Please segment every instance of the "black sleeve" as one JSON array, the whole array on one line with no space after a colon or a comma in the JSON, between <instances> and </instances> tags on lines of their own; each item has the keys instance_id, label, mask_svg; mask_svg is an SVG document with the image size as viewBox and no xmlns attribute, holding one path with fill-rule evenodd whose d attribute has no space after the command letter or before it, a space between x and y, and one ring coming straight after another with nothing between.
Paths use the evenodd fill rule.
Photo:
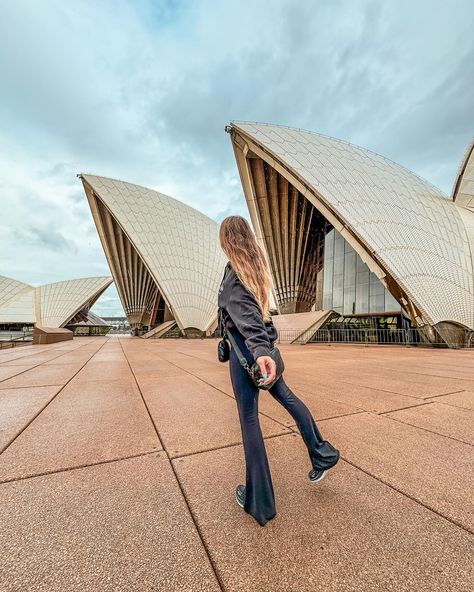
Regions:
<instances>
[{"instance_id":1,"label":"black sleeve","mask_svg":"<svg viewBox=\"0 0 474 592\"><path fill-rule=\"evenodd\" d=\"M270 342L263 319L261 311L254 297L245 287L235 275L227 288L228 292L226 300L226 309L237 329L244 338L246 345L256 360L259 356L268 356L270 353Z\"/></svg>"}]
</instances>

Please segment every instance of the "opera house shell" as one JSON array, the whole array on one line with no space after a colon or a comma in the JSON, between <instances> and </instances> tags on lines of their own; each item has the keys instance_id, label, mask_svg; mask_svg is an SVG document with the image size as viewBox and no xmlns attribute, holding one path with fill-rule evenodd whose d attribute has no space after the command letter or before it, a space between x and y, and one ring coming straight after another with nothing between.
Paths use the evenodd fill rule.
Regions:
<instances>
[{"instance_id":1,"label":"opera house shell","mask_svg":"<svg viewBox=\"0 0 474 592\"><path fill-rule=\"evenodd\" d=\"M401 166L375 153L340 140L307 131L272 125L234 122L225 129L230 133L243 188L256 234L267 252L273 276L276 297L281 313L294 313L327 309L346 317L393 315L421 330L428 340L451 344L472 338L474 327L474 158L472 144L468 149L456 179L452 195L448 196L425 180Z\"/></svg>"},{"instance_id":2,"label":"opera house shell","mask_svg":"<svg viewBox=\"0 0 474 592\"><path fill-rule=\"evenodd\" d=\"M199 336L212 333L217 325L217 294L226 261L219 244L217 223L198 211L166 195L144 187L113 179L83 174L81 177L99 235L129 323L136 333L149 337L176 335Z\"/></svg>"},{"instance_id":3,"label":"opera house shell","mask_svg":"<svg viewBox=\"0 0 474 592\"><path fill-rule=\"evenodd\" d=\"M7 330L14 327L20 328L35 325L40 327L55 328L82 326L102 326L108 329L108 325L95 314L90 312L90 308L113 281L111 277L90 277L56 282L36 287L4 276L0 276L0 330Z\"/></svg>"}]
</instances>

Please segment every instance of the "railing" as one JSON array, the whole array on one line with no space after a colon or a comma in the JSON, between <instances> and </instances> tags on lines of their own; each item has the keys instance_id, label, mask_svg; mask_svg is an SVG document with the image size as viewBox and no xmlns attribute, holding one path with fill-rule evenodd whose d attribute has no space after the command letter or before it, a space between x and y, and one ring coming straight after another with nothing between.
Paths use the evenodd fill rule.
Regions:
<instances>
[{"instance_id":1,"label":"railing","mask_svg":"<svg viewBox=\"0 0 474 592\"><path fill-rule=\"evenodd\" d=\"M309 330L303 333L297 330L283 330L279 332L278 343L325 343L329 344L338 343L347 343L369 345L403 345L407 346L422 345L436 346L446 347L446 343L442 342L440 338L437 342L430 342L420 330L412 328L408 329L342 328L332 328L328 329L319 329L315 331ZM474 334L469 334L464 342L456 343L450 343L451 347L464 348L474 348Z\"/></svg>"},{"instance_id":2,"label":"railing","mask_svg":"<svg viewBox=\"0 0 474 592\"><path fill-rule=\"evenodd\" d=\"M394 330L388 329L354 329L346 328L344 329L320 329L315 331L311 329L302 333L298 330L281 330L279 333L278 343L288 343L292 342L299 343L313 342L326 343L384 343L407 344L407 331L399 329Z\"/></svg>"},{"instance_id":3,"label":"railing","mask_svg":"<svg viewBox=\"0 0 474 592\"><path fill-rule=\"evenodd\" d=\"M0 349L5 349L12 348L18 346L31 344L32 340L33 332L14 332L10 333L2 331L0 334Z\"/></svg>"},{"instance_id":4,"label":"railing","mask_svg":"<svg viewBox=\"0 0 474 592\"><path fill-rule=\"evenodd\" d=\"M410 341L406 331L402 329L359 329L345 328L343 329L321 329L316 331L309 341L314 342L351 343L374 344L406 344Z\"/></svg>"}]
</instances>

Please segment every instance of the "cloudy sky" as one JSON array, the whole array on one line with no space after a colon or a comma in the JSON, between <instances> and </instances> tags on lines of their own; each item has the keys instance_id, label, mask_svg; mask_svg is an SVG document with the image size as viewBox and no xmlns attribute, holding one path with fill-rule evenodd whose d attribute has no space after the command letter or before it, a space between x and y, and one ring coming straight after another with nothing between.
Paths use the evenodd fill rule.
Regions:
<instances>
[{"instance_id":1,"label":"cloudy sky","mask_svg":"<svg viewBox=\"0 0 474 592\"><path fill-rule=\"evenodd\" d=\"M268 122L306 128L338 137L380 152L425 177L449 193L455 173L474 130L474 6L471 0L386 0L99 0L14 0L2 0L0 24L0 274L36 284L83 276L110 274L77 173L86 172L115 177L158 189L200 209L217 221L231 213L247 213L225 125L232 119ZM109 289L95 307L99 314L124 314L114 288Z\"/></svg>"}]
</instances>

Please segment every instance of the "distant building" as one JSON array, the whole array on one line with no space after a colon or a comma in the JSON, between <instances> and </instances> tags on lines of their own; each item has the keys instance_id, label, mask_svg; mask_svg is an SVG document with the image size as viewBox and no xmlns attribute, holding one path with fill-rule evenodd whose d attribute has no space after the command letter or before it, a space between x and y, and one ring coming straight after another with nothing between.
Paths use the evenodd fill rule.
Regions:
<instances>
[{"instance_id":1,"label":"distant building","mask_svg":"<svg viewBox=\"0 0 474 592\"><path fill-rule=\"evenodd\" d=\"M76 279L53 283L37 287L0 275L0 331L5 335L31 330L34 325L51 328L67 328L78 334L106 334L110 328L102 319L89 310L105 290L113 281L111 277L93 277Z\"/></svg>"},{"instance_id":2,"label":"distant building","mask_svg":"<svg viewBox=\"0 0 474 592\"><path fill-rule=\"evenodd\" d=\"M130 332L130 325L128 321L127 317L123 316L117 317L118 316L110 317L104 316L103 319L111 328L113 331L120 332Z\"/></svg>"},{"instance_id":3,"label":"distant building","mask_svg":"<svg viewBox=\"0 0 474 592\"><path fill-rule=\"evenodd\" d=\"M277 302L281 313L308 313L312 311L332 311L332 316L319 315L325 322L350 321L351 326L396 327L418 327L430 342L440 340L450 344L471 340L474 327L474 165L473 145L469 147L458 174L451 198L407 169L379 155L346 142L307 131L272 125L235 122L228 126L251 218L259 240L266 250L272 271Z\"/></svg>"},{"instance_id":4,"label":"distant building","mask_svg":"<svg viewBox=\"0 0 474 592\"><path fill-rule=\"evenodd\" d=\"M126 182L84 174L80 175L98 231L121 301L130 325L136 334L155 337L174 335L200 336L211 333L215 330L217 322L217 294L226 261L219 244L218 224L200 212L162 193Z\"/></svg>"}]
</instances>

